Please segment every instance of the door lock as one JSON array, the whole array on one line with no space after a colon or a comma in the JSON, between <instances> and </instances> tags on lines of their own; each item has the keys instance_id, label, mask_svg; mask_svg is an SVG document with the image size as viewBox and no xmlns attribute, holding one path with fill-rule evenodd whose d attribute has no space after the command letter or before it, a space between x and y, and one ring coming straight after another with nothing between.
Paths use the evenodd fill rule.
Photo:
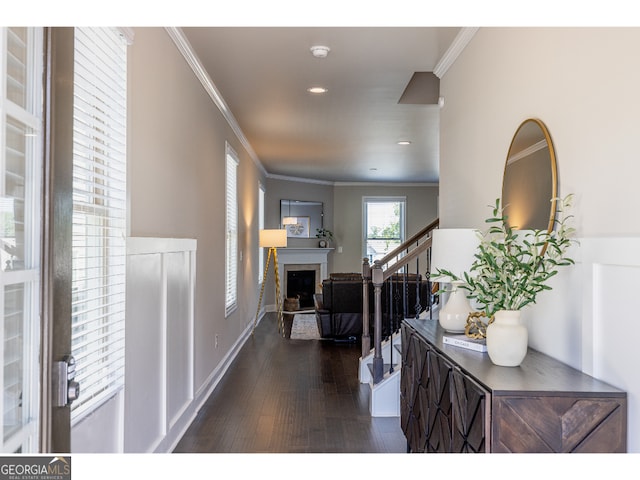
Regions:
<instances>
[{"instance_id":1,"label":"door lock","mask_svg":"<svg viewBox=\"0 0 640 480\"><path fill-rule=\"evenodd\" d=\"M74 401L78 399L80 392L80 384L75 380L76 366L75 358L71 355L65 355L62 361L54 362L53 373L54 397L53 402L54 406L63 407L70 405Z\"/></svg>"}]
</instances>

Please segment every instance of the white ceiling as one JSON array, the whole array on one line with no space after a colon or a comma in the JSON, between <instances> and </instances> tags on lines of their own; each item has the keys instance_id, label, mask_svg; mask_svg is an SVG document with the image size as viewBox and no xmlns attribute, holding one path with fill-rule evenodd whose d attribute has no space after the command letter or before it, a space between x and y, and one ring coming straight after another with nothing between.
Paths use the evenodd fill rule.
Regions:
<instances>
[{"instance_id":1,"label":"white ceiling","mask_svg":"<svg viewBox=\"0 0 640 480\"><path fill-rule=\"evenodd\" d=\"M433 71L458 34L460 28L397 27L183 27L182 32L223 98L262 165L270 176L295 177L326 182L367 182L438 183L439 105L406 105L398 102L413 73ZM312 45L327 45L331 50L325 59L314 58L309 50ZM306 90L310 86L323 86L329 90L325 95L311 95ZM412 141L408 146L397 145L400 140Z\"/></svg>"}]
</instances>

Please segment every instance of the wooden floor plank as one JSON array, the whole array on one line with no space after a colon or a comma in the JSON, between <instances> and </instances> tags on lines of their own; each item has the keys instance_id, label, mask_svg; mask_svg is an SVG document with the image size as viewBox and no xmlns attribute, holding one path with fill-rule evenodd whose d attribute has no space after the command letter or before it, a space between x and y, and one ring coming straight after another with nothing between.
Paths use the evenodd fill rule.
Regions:
<instances>
[{"instance_id":1,"label":"wooden floor plank","mask_svg":"<svg viewBox=\"0 0 640 480\"><path fill-rule=\"evenodd\" d=\"M277 330L275 315L267 314L247 341L175 449L177 453L406 453L406 440L401 430L399 418L372 418L368 412L369 386L358 383L359 344L337 343L324 340L292 340L281 336ZM284 331L290 332L291 325L287 324Z\"/></svg>"}]
</instances>

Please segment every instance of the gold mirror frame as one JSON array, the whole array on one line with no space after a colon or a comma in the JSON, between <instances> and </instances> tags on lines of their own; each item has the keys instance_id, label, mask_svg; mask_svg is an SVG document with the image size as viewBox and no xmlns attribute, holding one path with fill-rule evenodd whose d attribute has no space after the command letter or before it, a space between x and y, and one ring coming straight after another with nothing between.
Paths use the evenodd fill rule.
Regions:
<instances>
[{"instance_id":1,"label":"gold mirror frame","mask_svg":"<svg viewBox=\"0 0 640 480\"><path fill-rule=\"evenodd\" d=\"M506 159L503 177L502 194L502 204L507 220L507 224L518 230L543 230L552 231L555 223L557 188L557 171L555 150L548 130L543 122L534 118L529 118L521 123L513 136Z\"/></svg>"}]
</instances>

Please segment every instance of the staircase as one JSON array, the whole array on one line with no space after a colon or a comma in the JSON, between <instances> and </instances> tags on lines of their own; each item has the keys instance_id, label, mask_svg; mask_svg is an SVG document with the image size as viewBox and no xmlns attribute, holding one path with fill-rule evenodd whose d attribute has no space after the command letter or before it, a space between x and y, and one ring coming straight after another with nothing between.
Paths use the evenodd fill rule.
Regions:
<instances>
[{"instance_id":1,"label":"staircase","mask_svg":"<svg viewBox=\"0 0 640 480\"><path fill-rule=\"evenodd\" d=\"M369 410L372 417L391 417L400 416L400 389L401 355L402 348L400 335L395 335L392 339L382 342L382 346L383 368L384 372L382 381L374 384L373 377L373 358L376 350L371 349L368 355L359 359L359 378L360 382L369 384L371 391L369 403Z\"/></svg>"},{"instance_id":2,"label":"staircase","mask_svg":"<svg viewBox=\"0 0 640 480\"><path fill-rule=\"evenodd\" d=\"M363 259L363 326L362 353L359 362L359 381L369 385L371 392L369 406L371 417L400 417L400 390L402 347L398 326L386 331L395 331L388 340L382 341L382 306L381 295L382 285L395 274L401 271L407 272L414 264L416 273L420 271L420 257L426 257L427 263L426 272L430 271L431 232L438 227L438 220L436 220L380 260L376 260L373 266L369 266L368 259ZM374 306L374 346L370 348L369 303L369 283L373 284Z\"/></svg>"}]
</instances>

